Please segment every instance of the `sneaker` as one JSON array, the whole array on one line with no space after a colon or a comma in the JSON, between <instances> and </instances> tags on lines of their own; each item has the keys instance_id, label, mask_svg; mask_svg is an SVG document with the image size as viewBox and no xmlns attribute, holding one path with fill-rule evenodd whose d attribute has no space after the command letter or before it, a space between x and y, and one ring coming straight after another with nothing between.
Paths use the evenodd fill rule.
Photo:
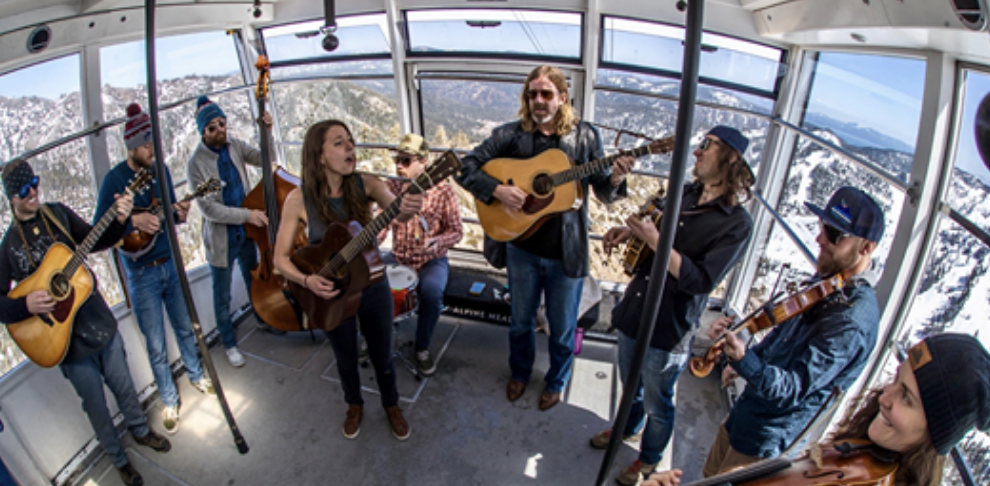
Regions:
<instances>
[{"instance_id":1,"label":"sneaker","mask_svg":"<svg viewBox=\"0 0 990 486\"><path fill-rule=\"evenodd\" d=\"M126 486L143 486L143 480L141 476L131 464L128 463L123 466L117 468L119 475Z\"/></svg>"},{"instance_id":2,"label":"sneaker","mask_svg":"<svg viewBox=\"0 0 990 486\"><path fill-rule=\"evenodd\" d=\"M173 436L177 431L179 419L179 410L177 406L166 406L163 412L163 426L166 433Z\"/></svg>"},{"instance_id":3,"label":"sneaker","mask_svg":"<svg viewBox=\"0 0 990 486\"><path fill-rule=\"evenodd\" d=\"M425 376L432 376L436 370L436 366L429 350L421 350L416 352L416 359L417 367L420 373Z\"/></svg>"},{"instance_id":4,"label":"sneaker","mask_svg":"<svg viewBox=\"0 0 990 486\"><path fill-rule=\"evenodd\" d=\"M618 473L615 478L617 483L624 486L635 486L646 476L655 471L657 464L650 464L644 463L637 459L631 464Z\"/></svg>"},{"instance_id":5,"label":"sneaker","mask_svg":"<svg viewBox=\"0 0 990 486\"><path fill-rule=\"evenodd\" d=\"M243 356L240 352L237 347L233 347L226 350L227 358L231 366L239 368L245 365L245 361Z\"/></svg>"},{"instance_id":6,"label":"sneaker","mask_svg":"<svg viewBox=\"0 0 990 486\"><path fill-rule=\"evenodd\" d=\"M171 445L168 439L152 430L149 429L149 433L142 437L133 437L138 444L146 446L158 452L166 453L171 450Z\"/></svg>"},{"instance_id":7,"label":"sneaker","mask_svg":"<svg viewBox=\"0 0 990 486\"><path fill-rule=\"evenodd\" d=\"M215 395L216 393L212 383L210 379L205 376L198 381L191 384L199 391L204 394L211 395Z\"/></svg>"},{"instance_id":8,"label":"sneaker","mask_svg":"<svg viewBox=\"0 0 990 486\"><path fill-rule=\"evenodd\" d=\"M596 449L605 449L607 448L611 433L611 429L606 429L594 435L590 440L590 445ZM642 435L642 433L632 435L623 437L623 442L628 443L640 442Z\"/></svg>"},{"instance_id":9,"label":"sneaker","mask_svg":"<svg viewBox=\"0 0 990 486\"><path fill-rule=\"evenodd\" d=\"M360 426L363 416L363 405L355 405L353 404L349 406L343 428L343 434L346 439L353 439L357 437L360 431Z\"/></svg>"},{"instance_id":10,"label":"sneaker","mask_svg":"<svg viewBox=\"0 0 990 486\"><path fill-rule=\"evenodd\" d=\"M408 439L411 431L409 426L402 414L400 407L396 405L386 408L387 415L391 426L393 436L400 441L404 441Z\"/></svg>"}]
</instances>

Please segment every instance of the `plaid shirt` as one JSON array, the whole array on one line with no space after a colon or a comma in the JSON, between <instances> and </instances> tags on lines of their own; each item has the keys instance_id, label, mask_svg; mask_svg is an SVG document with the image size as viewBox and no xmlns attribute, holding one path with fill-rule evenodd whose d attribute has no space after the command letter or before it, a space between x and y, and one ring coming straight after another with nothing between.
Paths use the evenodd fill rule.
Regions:
<instances>
[{"instance_id":1,"label":"plaid shirt","mask_svg":"<svg viewBox=\"0 0 990 486\"><path fill-rule=\"evenodd\" d=\"M446 256L448 250L462 239L463 233L458 201L455 190L444 180L426 192L423 207L419 214L404 223L393 220L389 226L393 235L392 252L400 264L411 267L417 271L428 261ZM400 194L402 190L402 182L388 179L387 184L393 194ZM426 246L429 238L436 238L436 245L432 249ZM384 239L384 231L380 238Z\"/></svg>"}]
</instances>

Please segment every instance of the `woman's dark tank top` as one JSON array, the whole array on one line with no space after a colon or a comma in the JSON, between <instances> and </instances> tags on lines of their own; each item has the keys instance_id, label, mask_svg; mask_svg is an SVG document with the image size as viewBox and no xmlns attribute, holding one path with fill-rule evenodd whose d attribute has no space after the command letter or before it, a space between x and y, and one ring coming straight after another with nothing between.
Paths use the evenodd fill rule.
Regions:
<instances>
[{"instance_id":1,"label":"woman's dark tank top","mask_svg":"<svg viewBox=\"0 0 990 486\"><path fill-rule=\"evenodd\" d=\"M321 242L325 235L329 225L323 221L315 204L307 198L304 190L303 195L305 208L307 215L307 235L309 244L317 244ZM329 198L327 202L333 213L340 216L342 222L345 220L347 213L344 206L344 198ZM367 204L367 195L363 183L363 177L359 175L355 175L359 192Z\"/></svg>"}]
</instances>

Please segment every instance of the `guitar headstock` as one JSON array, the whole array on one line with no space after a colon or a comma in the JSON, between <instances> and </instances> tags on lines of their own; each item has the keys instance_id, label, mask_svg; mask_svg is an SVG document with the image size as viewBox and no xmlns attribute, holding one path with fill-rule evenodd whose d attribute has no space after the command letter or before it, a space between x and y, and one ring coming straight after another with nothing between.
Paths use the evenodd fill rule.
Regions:
<instances>
[{"instance_id":1,"label":"guitar headstock","mask_svg":"<svg viewBox=\"0 0 990 486\"><path fill-rule=\"evenodd\" d=\"M142 194L150 185L153 179L152 173L147 169L144 168L137 172L127 188L126 191L134 195Z\"/></svg>"},{"instance_id":2,"label":"guitar headstock","mask_svg":"<svg viewBox=\"0 0 990 486\"><path fill-rule=\"evenodd\" d=\"M211 177L211 178L200 185L194 191L191 196L193 198L197 198L205 195L214 193L219 192L222 188L222 184L220 180L215 177Z\"/></svg>"},{"instance_id":3,"label":"guitar headstock","mask_svg":"<svg viewBox=\"0 0 990 486\"><path fill-rule=\"evenodd\" d=\"M459 159L452 150L448 150L415 179L413 185L424 189L428 189L450 176L457 173L461 167L461 163Z\"/></svg>"},{"instance_id":4,"label":"guitar headstock","mask_svg":"<svg viewBox=\"0 0 990 486\"><path fill-rule=\"evenodd\" d=\"M672 136L670 137L654 141L649 144L649 150L650 154L656 155L669 153L673 150L675 142L675 137Z\"/></svg>"},{"instance_id":5,"label":"guitar headstock","mask_svg":"<svg viewBox=\"0 0 990 486\"><path fill-rule=\"evenodd\" d=\"M263 55L259 55L255 66L258 71L258 79L256 87L256 98L260 100L266 99L269 93L270 63L267 57Z\"/></svg>"}]
</instances>

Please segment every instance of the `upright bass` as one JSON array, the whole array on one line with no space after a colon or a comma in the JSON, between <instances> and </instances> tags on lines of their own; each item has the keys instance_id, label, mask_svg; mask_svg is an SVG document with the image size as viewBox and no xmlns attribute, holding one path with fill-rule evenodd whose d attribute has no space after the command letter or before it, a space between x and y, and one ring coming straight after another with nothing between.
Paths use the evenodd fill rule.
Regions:
<instances>
[{"instance_id":1,"label":"upright bass","mask_svg":"<svg viewBox=\"0 0 990 486\"><path fill-rule=\"evenodd\" d=\"M283 331L306 331L304 316L295 304L282 276L277 273L273 264L273 253L283 205L288 194L300 185L300 180L280 167L273 170L270 158L270 135L267 127L261 118L264 114L269 88L270 65L267 58L261 54L256 63L259 75L256 91L259 109L260 146L262 161L262 181L247 194L242 204L244 208L264 211L268 218L268 225L262 228L248 224L244 225L246 236L255 242L259 250L259 264L251 270L252 282L250 287L251 301L258 317L270 327ZM300 227L293 248L299 248L307 244L304 227Z\"/></svg>"}]
</instances>

